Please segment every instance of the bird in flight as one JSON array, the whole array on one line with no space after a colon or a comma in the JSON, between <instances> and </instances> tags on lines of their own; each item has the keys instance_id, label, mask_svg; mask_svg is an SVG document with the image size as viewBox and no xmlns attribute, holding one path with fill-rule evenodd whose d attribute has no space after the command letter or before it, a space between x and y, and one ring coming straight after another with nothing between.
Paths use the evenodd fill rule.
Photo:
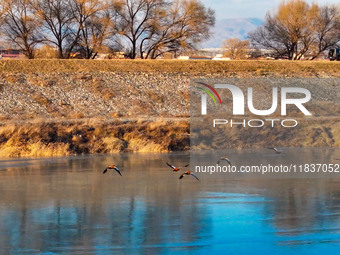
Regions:
<instances>
[{"instance_id":1,"label":"bird in flight","mask_svg":"<svg viewBox=\"0 0 340 255\"><path fill-rule=\"evenodd\" d=\"M219 161L218 159L217 166L220 162L220 160L224 160L227 161L230 166L231 166L231 162L230 159L229 159L226 157L221 157Z\"/></svg>"},{"instance_id":2,"label":"bird in flight","mask_svg":"<svg viewBox=\"0 0 340 255\"><path fill-rule=\"evenodd\" d=\"M108 170L114 169L121 177L122 175L119 169L114 165L111 165L107 167L103 172L104 175Z\"/></svg>"},{"instance_id":3,"label":"bird in flight","mask_svg":"<svg viewBox=\"0 0 340 255\"><path fill-rule=\"evenodd\" d=\"M277 154L281 154L282 153L282 149L280 149L280 150L274 147L272 148L268 148L274 150L275 153Z\"/></svg>"},{"instance_id":4,"label":"bird in flight","mask_svg":"<svg viewBox=\"0 0 340 255\"><path fill-rule=\"evenodd\" d=\"M182 170L180 169L184 167L177 167L176 167L166 162L167 165L173 169L173 171L178 172L176 171ZM184 166L185 167L188 167L188 164Z\"/></svg>"},{"instance_id":5,"label":"bird in flight","mask_svg":"<svg viewBox=\"0 0 340 255\"><path fill-rule=\"evenodd\" d=\"M198 177L190 172L191 171L187 171L185 172L178 178L181 179L186 175L190 175L197 179L199 181L200 181Z\"/></svg>"}]
</instances>

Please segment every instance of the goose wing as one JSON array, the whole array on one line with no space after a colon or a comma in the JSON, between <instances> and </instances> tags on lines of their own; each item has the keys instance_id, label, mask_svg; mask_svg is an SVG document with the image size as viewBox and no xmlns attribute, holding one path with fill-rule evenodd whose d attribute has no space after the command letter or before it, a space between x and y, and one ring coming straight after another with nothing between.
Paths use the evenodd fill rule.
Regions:
<instances>
[{"instance_id":1,"label":"goose wing","mask_svg":"<svg viewBox=\"0 0 340 255\"><path fill-rule=\"evenodd\" d=\"M173 169L175 169L175 166L172 165L166 162L167 165Z\"/></svg>"},{"instance_id":2,"label":"goose wing","mask_svg":"<svg viewBox=\"0 0 340 255\"><path fill-rule=\"evenodd\" d=\"M120 171L117 167L114 167L115 170L121 177L122 175Z\"/></svg>"},{"instance_id":3,"label":"goose wing","mask_svg":"<svg viewBox=\"0 0 340 255\"><path fill-rule=\"evenodd\" d=\"M197 179L199 181L200 181L198 177L195 175L191 173L190 175Z\"/></svg>"}]
</instances>

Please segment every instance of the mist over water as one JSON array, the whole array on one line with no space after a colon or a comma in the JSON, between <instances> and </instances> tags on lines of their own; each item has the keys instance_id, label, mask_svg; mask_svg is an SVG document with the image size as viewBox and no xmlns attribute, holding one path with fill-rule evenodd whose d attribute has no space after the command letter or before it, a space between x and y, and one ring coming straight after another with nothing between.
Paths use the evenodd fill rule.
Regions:
<instances>
[{"instance_id":1,"label":"mist over water","mask_svg":"<svg viewBox=\"0 0 340 255\"><path fill-rule=\"evenodd\" d=\"M226 174L211 174L197 173L200 182L190 176L186 176L181 180L177 179L184 171L174 172L167 166L166 162L179 166L187 164L197 154L181 153L170 154L126 154L68 157L63 158L6 160L0 161L0 254L40 254L49 252L59 254L206 254L210 252L214 254L320 254L326 250L328 254L334 254L340 250L340 177L296 178L231 178ZM333 158L340 158L340 149L287 149L279 156L266 149L262 150L228 151L228 156L235 165L263 162L280 163L311 161L325 163L340 163ZM115 172L102 173L106 166L114 163L122 170L122 177ZM201 162L215 162L215 154L206 158L202 157Z\"/></svg>"}]
</instances>

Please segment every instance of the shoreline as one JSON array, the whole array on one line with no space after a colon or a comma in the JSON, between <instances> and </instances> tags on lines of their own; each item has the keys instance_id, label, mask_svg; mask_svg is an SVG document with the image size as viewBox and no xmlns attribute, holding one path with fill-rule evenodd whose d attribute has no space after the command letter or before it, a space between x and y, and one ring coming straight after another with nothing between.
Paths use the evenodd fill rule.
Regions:
<instances>
[{"instance_id":1,"label":"shoreline","mask_svg":"<svg viewBox=\"0 0 340 255\"><path fill-rule=\"evenodd\" d=\"M48 157L90 154L112 154L128 152L145 153L164 153L186 151L190 151L190 121L186 118L172 120L168 118L153 120L104 120L100 121L92 119L72 121L68 120L63 120L44 122L32 122L28 121L19 123L9 122L0 126L0 158L27 157ZM236 150L247 149L256 149L272 147L283 147L310 148L317 147L340 148L340 129L338 125L339 118L335 117L331 121L323 117L317 120L304 121L298 129L280 128L264 128L252 129L247 127L242 129L230 128L226 136L227 144L216 143L213 148L208 146L204 141L209 141L209 135L203 138L203 142L193 147L192 150L202 150L227 148ZM302 132L304 136L298 135ZM252 135L248 135L251 130Z\"/></svg>"},{"instance_id":2,"label":"shoreline","mask_svg":"<svg viewBox=\"0 0 340 255\"><path fill-rule=\"evenodd\" d=\"M245 128L228 130L226 136L229 140L227 147L235 149L250 148L264 148L269 146L286 147L340 147L339 103L335 95L340 84L339 63L326 61L303 61L299 62L287 61L195 61L157 60L153 61L135 60L38 60L0 60L0 157L63 156L78 154L131 152L157 152L186 151L190 149L190 79L251 78L280 82L284 79L290 79L290 83L307 86L319 93L308 107L316 113L313 119L303 121L301 127L292 131L279 128L271 129L265 128L260 130ZM270 87L260 82L255 88L260 97L266 96ZM305 84L303 78L321 79L314 84ZM202 143L193 149L205 149L206 145ZM267 103L262 101L258 107L267 108ZM217 142L214 149L218 149L220 141ZM295 112L291 117L300 118ZM247 112L245 118L251 116Z\"/></svg>"},{"instance_id":3,"label":"shoreline","mask_svg":"<svg viewBox=\"0 0 340 255\"><path fill-rule=\"evenodd\" d=\"M126 152L164 152L188 150L190 142L189 139L189 126L187 121L183 120L168 121L170 120L152 121L141 120L121 121L118 120L97 122L97 120L92 120L83 121L79 120L76 122L69 121L47 122L27 122L23 124L14 123L0 126L0 158L9 157L38 157L63 156L83 154L111 153Z\"/></svg>"}]
</instances>

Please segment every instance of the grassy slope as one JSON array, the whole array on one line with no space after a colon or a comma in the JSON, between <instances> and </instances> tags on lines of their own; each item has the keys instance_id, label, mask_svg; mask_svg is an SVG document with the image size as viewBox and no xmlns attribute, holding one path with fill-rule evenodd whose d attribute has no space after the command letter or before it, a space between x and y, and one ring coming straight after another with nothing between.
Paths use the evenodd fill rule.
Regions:
<instances>
[{"instance_id":1,"label":"grassy slope","mask_svg":"<svg viewBox=\"0 0 340 255\"><path fill-rule=\"evenodd\" d=\"M321 74L325 74L335 76L339 76L340 62L320 61L307 61L303 62L283 61L229 61L197 61L191 60L189 61L169 60L81 60L37 60L0 60L0 73L6 73L10 72L17 73L42 73L65 72L99 72L103 71L118 72L160 72L185 73L194 75L201 74L217 73L226 74L253 73L258 76L272 74L270 75L289 76L313 76Z\"/></svg>"},{"instance_id":2,"label":"grassy slope","mask_svg":"<svg viewBox=\"0 0 340 255\"><path fill-rule=\"evenodd\" d=\"M108 153L124 151L155 152L163 152L175 150L187 150L189 146L189 120L157 120L124 122L126 121L114 121L107 123L70 120L66 123L59 121L46 123L42 121L35 123L9 123L0 125L0 157L17 156L47 156L66 155L78 153ZM191 76L191 75L208 76L217 74L228 77L251 77L262 76L285 77L340 77L340 62L330 62L326 61L312 62L266 61L191 61L159 60L155 61L135 60L40 60L1 60L0 65L0 75L7 75L13 73L37 74L42 73L50 73L129 72L152 72L179 73ZM327 123L314 127L306 127L309 135L314 138L310 142L294 139L290 142L286 140L286 144L277 144L281 146L339 146L339 130L336 120L330 123L334 132L332 139L325 138ZM230 148L244 148L243 144L249 144L241 134L242 140L234 141ZM268 136L264 132L256 135L263 139ZM267 146L260 142L253 147Z\"/></svg>"}]
</instances>

